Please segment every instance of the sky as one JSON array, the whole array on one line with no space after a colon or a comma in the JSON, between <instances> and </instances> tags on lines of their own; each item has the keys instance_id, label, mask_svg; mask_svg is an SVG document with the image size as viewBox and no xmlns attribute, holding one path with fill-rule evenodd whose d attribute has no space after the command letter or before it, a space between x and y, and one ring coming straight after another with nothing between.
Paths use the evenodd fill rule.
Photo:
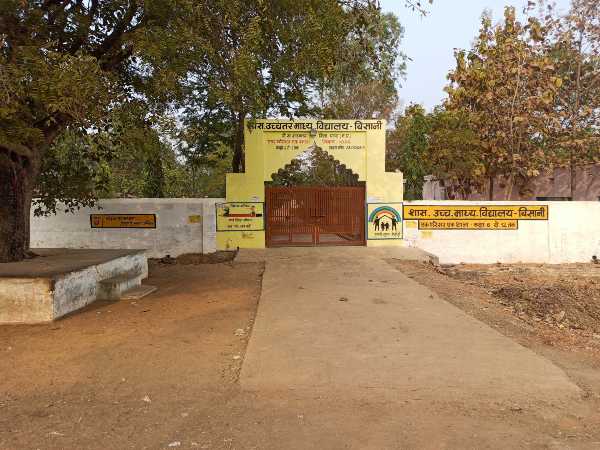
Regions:
<instances>
[{"instance_id":1,"label":"sky","mask_svg":"<svg viewBox=\"0 0 600 450\"><path fill-rule=\"evenodd\" d=\"M406 79L401 82L400 96L404 107L412 102L422 104L429 110L442 101L445 96L443 89L447 82L446 75L454 66L454 48L469 49L478 32L481 16L484 10L488 9L492 12L494 23L502 19L505 6L515 6L517 11L521 11L528 0L435 0L429 7L429 14L425 17L404 7L404 0L381 0L383 11L396 13L405 30L405 34L401 49L413 60L408 62ZM557 7L561 10L567 10L570 0L556 0Z\"/></svg>"}]
</instances>

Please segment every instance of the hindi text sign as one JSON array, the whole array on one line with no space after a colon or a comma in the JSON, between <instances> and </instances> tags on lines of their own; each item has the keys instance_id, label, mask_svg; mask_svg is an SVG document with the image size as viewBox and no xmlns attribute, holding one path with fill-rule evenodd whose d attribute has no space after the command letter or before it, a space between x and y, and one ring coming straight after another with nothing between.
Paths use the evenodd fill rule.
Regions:
<instances>
[{"instance_id":1,"label":"hindi text sign","mask_svg":"<svg viewBox=\"0 0 600 450\"><path fill-rule=\"evenodd\" d=\"M264 231L264 205L260 202L230 202L228 203L216 203L216 227L217 231Z\"/></svg>"},{"instance_id":2,"label":"hindi text sign","mask_svg":"<svg viewBox=\"0 0 600 450\"><path fill-rule=\"evenodd\" d=\"M405 220L483 220L548 220L548 205L431 205L404 205L403 215Z\"/></svg>"},{"instance_id":3,"label":"hindi text sign","mask_svg":"<svg viewBox=\"0 0 600 450\"><path fill-rule=\"evenodd\" d=\"M91 228L131 228L154 229L156 228L156 214L91 214L90 217Z\"/></svg>"},{"instance_id":4,"label":"hindi text sign","mask_svg":"<svg viewBox=\"0 0 600 450\"><path fill-rule=\"evenodd\" d=\"M518 230L518 220L421 220L417 222L419 230Z\"/></svg>"},{"instance_id":5,"label":"hindi text sign","mask_svg":"<svg viewBox=\"0 0 600 450\"><path fill-rule=\"evenodd\" d=\"M442 204L440 205L405 205L403 209L404 220L411 221L417 221L419 230L518 230L520 221L548 221L549 205L454 205Z\"/></svg>"}]
</instances>

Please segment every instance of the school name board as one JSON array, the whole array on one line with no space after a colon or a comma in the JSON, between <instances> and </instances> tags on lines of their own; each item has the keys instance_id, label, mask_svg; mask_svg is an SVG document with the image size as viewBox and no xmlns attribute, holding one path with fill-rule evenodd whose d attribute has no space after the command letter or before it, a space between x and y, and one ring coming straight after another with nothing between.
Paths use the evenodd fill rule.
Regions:
<instances>
[{"instance_id":1,"label":"school name board","mask_svg":"<svg viewBox=\"0 0 600 450\"><path fill-rule=\"evenodd\" d=\"M364 151L366 148L366 138L364 133L348 132L349 133L337 132L319 132L312 138L309 133L289 132L270 132L265 139L265 145L267 150L274 151L292 151L296 152L307 148L313 143L328 152L339 150L352 151Z\"/></svg>"},{"instance_id":2,"label":"school name board","mask_svg":"<svg viewBox=\"0 0 600 450\"><path fill-rule=\"evenodd\" d=\"M379 120L366 121L360 120L354 121L290 121L248 122L247 126L249 130L278 131L309 131L313 130L322 131L361 131L382 130L384 126L383 121Z\"/></svg>"},{"instance_id":3,"label":"school name board","mask_svg":"<svg viewBox=\"0 0 600 450\"><path fill-rule=\"evenodd\" d=\"M90 217L91 228L130 228L155 229L157 223L155 214L91 214Z\"/></svg>"},{"instance_id":4,"label":"school name board","mask_svg":"<svg viewBox=\"0 0 600 450\"><path fill-rule=\"evenodd\" d=\"M264 204L259 202L232 202L230 203L220 203L216 204L216 231L264 231Z\"/></svg>"},{"instance_id":5,"label":"school name board","mask_svg":"<svg viewBox=\"0 0 600 450\"><path fill-rule=\"evenodd\" d=\"M519 221L525 220L530 221L548 221L549 210L548 205L416 205L405 205L403 209L404 220L418 221L419 230L518 230Z\"/></svg>"},{"instance_id":6,"label":"school name board","mask_svg":"<svg viewBox=\"0 0 600 450\"><path fill-rule=\"evenodd\" d=\"M403 238L402 213L402 203L393 203L385 204L377 203L367 204L367 240L399 240Z\"/></svg>"},{"instance_id":7,"label":"school name board","mask_svg":"<svg viewBox=\"0 0 600 450\"><path fill-rule=\"evenodd\" d=\"M518 230L518 220L418 220L418 230Z\"/></svg>"}]
</instances>

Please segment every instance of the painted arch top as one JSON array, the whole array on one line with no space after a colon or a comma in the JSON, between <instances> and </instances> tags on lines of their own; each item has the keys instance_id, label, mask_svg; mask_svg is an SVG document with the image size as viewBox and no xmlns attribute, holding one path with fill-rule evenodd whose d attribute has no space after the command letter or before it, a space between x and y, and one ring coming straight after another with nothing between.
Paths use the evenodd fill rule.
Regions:
<instances>
[{"instance_id":1,"label":"painted arch top","mask_svg":"<svg viewBox=\"0 0 600 450\"><path fill-rule=\"evenodd\" d=\"M247 121L246 123L248 130L277 131L309 131L313 130L322 131L358 131L360 132L385 130L385 120L339 120L335 119L329 120L310 120L306 119L298 120L258 119L257 120Z\"/></svg>"},{"instance_id":2,"label":"painted arch top","mask_svg":"<svg viewBox=\"0 0 600 450\"><path fill-rule=\"evenodd\" d=\"M261 162L264 180L268 182L273 174L311 147L317 146L355 172L363 182L367 177L367 160L370 156L384 161L386 124L384 120L254 120L246 122L246 168L257 167L252 164Z\"/></svg>"}]
</instances>

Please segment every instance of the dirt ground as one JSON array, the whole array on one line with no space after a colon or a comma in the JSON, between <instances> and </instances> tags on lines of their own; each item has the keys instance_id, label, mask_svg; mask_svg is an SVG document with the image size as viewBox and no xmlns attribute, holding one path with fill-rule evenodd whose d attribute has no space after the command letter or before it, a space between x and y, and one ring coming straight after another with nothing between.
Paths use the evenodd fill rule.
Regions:
<instances>
[{"instance_id":1,"label":"dirt ground","mask_svg":"<svg viewBox=\"0 0 600 450\"><path fill-rule=\"evenodd\" d=\"M97 302L85 310L48 325L0 327L0 449L112 449L177 448L185 441L185 448L228 448L229 420L226 405L238 388L236 383L256 309L263 267L259 264L225 264L188 265L153 264L147 283L160 287L157 293L136 302Z\"/></svg>"},{"instance_id":2,"label":"dirt ground","mask_svg":"<svg viewBox=\"0 0 600 450\"><path fill-rule=\"evenodd\" d=\"M551 405L543 410L531 410L518 398L510 408L503 404L426 401L418 391L395 402L349 398L344 392L327 395L316 392L309 399L294 391L259 394L240 391L238 379L255 316L264 266L258 262L217 262L188 257L178 261L151 261L149 283L160 287L158 292L137 302L101 302L47 326L0 326L0 449L99 449L351 449L422 448L428 449L541 448L600 448L600 366L593 323L582 304L573 310L564 298L552 295L553 307L544 308L523 303L529 294L509 295L504 284L508 272L526 280L523 273L496 268L493 275L480 275L490 268L463 268L465 272L453 273L451 268L440 270L419 262L390 261L393 266L460 308L557 364L584 390L586 399L575 407ZM547 288L550 282L541 280L538 288ZM571 280L571 275L557 278Z\"/></svg>"},{"instance_id":3,"label":"dirt ground","mask_svg":"<svg viewBox=\"0 0 600 450\"><path fill-rule=\"evenodd\" d=\"M438 267L423 263L397 260L391 262L399 270L418 282L430 288L442 298L523 345L548 358L564 370L585 392L587 397L598 402L598 411L600 411L600 319L600 266L592 264L552 265L461 265Z\"/></svg>"},{"instance_id":4,"label":"dirt ground","mask_svg":"<svg viewBox=\"0 0 600 450\"><path fill-rule=\"evenodd\" d=\"M163 258L159 258L149 259L149 263L150 269L160 265L175 264L185 265L206 264L215 264L231 262L235 259L237 252L233 251L218 251L213 253L203 254L195 253L183 254L174 259L168 255Z\"/></svg>"}]
</instances>

